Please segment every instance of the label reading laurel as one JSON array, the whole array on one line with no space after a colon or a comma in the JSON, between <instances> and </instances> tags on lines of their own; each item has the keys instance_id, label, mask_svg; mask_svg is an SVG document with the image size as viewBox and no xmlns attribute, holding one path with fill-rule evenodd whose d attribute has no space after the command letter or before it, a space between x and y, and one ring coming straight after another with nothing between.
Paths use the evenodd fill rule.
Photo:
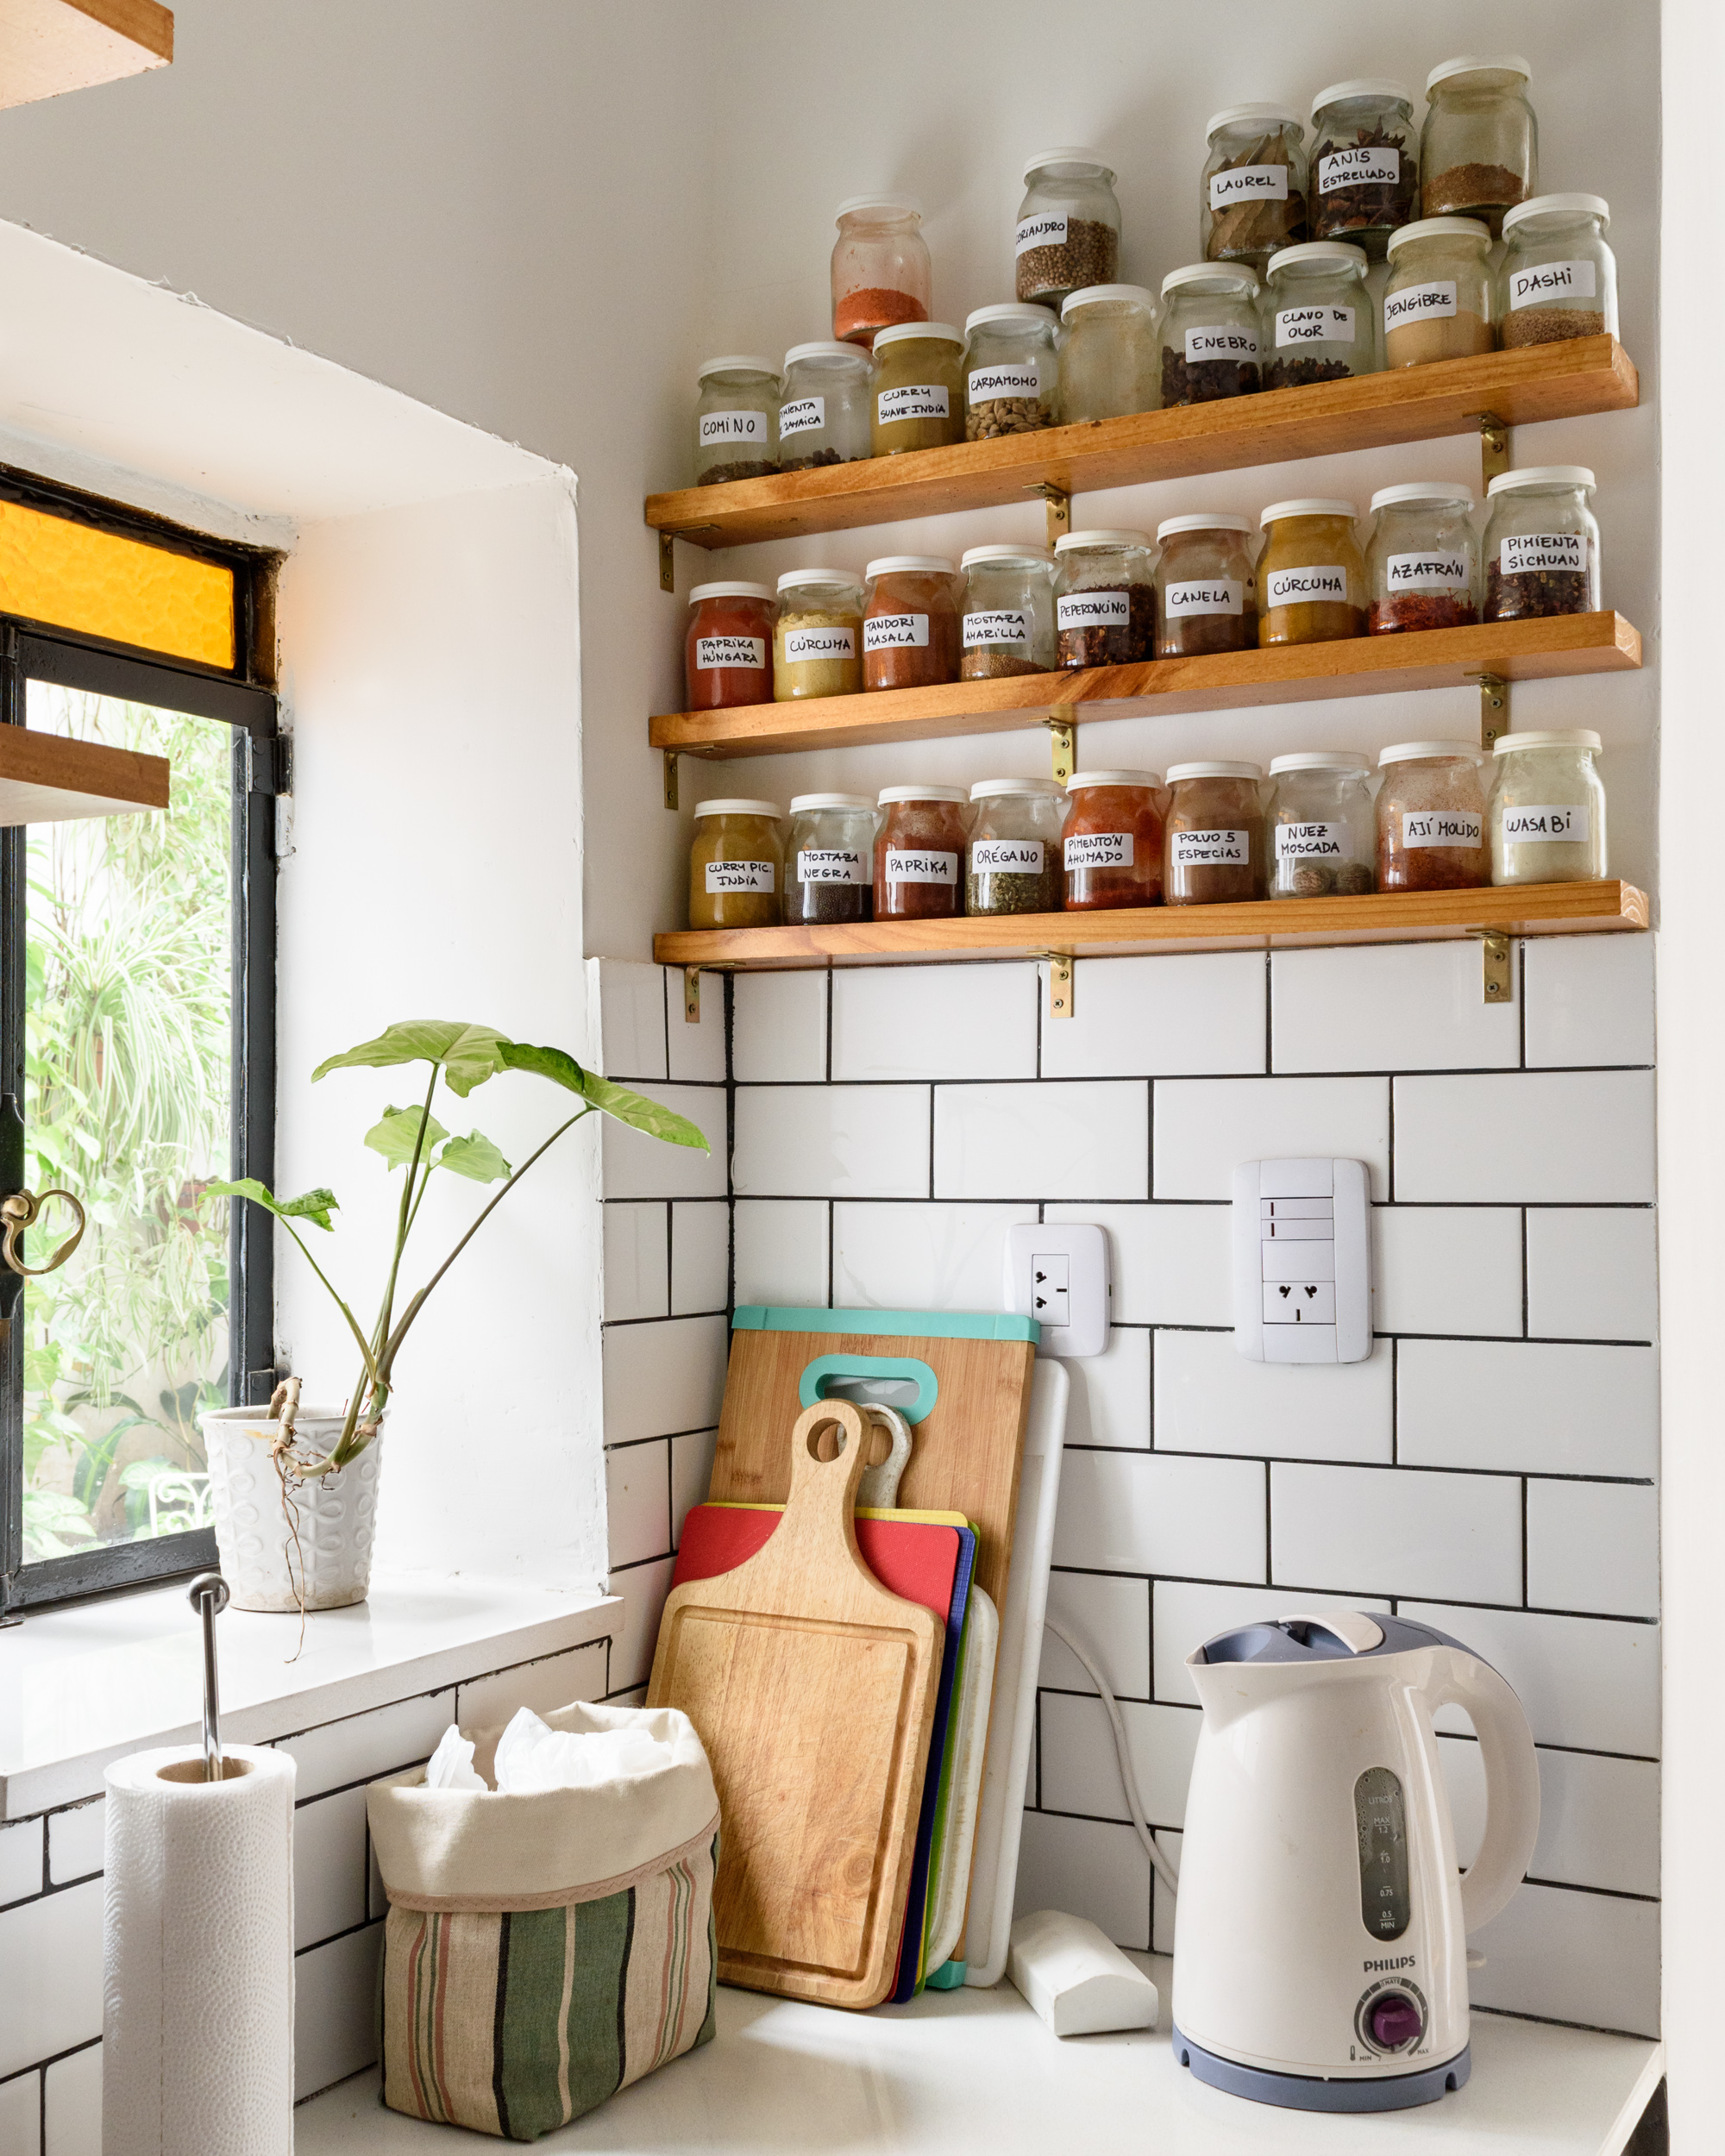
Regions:
<instances>
[{"instance_id":1,"label":"label reading laurel","mask_svg":"<svg viewBox=\"0 0 1725 2156\"><path fill-rule=\"evenodd\" d=\"M707 893L716 895L743 892L773 893L775 888L775 865L770 862L732 860L708 862L705 866L705 887Z\"/></svg>"},{"instance_id":2,"label":"label reading laurel","mask_svg":"<svg viewBox=\"0 0 1725 2156\"><path fill-rule=\"evenodd\" d=\"M1209 207L1214 213L1245 199L1284 201L1289 198L1289 169L1284 164L1238 166L1220 170L1209 178Z\"/></svg>"},{"instance_id":3,"label":"label reading laurel","mask_svg":"<svg viewBox=\"0 0 1725 2156\"><path fill-rule=\"evenodd\" d=\"M1251 830L1242 829L1176 830L1169 833L1170 866L1178 868L1214 866L1248 866L1251 859Z\"/></svg>"},{"instance_id":4,"label":"label reading laurel","mask_svg":"<svg viewBox=\"0 0 1725 2156\"><path fill-rule=\"evenodd\" d=\"M1259 352L1254 332L1229 325L1210 325L1187 329L1184 338L1185 357L1189 365L1222 359L1239 362L1256 360Z\"/></svg>"},{"instance_id":5,"label":"label reading laurel","mask_svg":"<svg viewBox=\"0 0 1725 2156\"><path fill-rule=\"evenodd\" d=\"M701 636L696 639L696 667L698 671L735 667L762 671L768 664L766 639L759 637L731 636Z\"/></svg>"},{"instance_id":6,"label":"label reading laurel","mask_svg":"<svg viewBox=\"0 0 1725 2156\"><path fill-rule=\"evenodd\" d=\"M888 847L885 853L886 881L933 884L956 884L958 879L958 856L956 852L921 850Z\"/></svg>"},{"instance_id":7,"label":"label reading laurel","mask_svg":"<svg viewBox=\"0 0 1725 2156\"><path fill-rule=\"evenodd\" d=\"M740 442L764 445L770 442L771 433L768 415L761 411L732 411L705 413L699 417L699 441L701 445Z\"/></svg>"},{"instance_id":8,"label":"label reading laurel","mask_svg":"<svg viewBox=\"0 0 1725 2156\"><path fill-rule=\"evenodd\" d=\"M1591 260L1561 260L1512 270L1509 278L1509 304L1512 311L1548 299L1582 298L1593 299L1596 296L1596 266Z\"/></svg>"},{"instance_id":9,"label":"label reading laurel","mask_svg":"<svg viewBox=\"0 0 1725 2156\"><path fill-rule=\"evenodd\" d=\"M1396 185L1400 180L1400 155L1394 147L1353 147L1328 154L1318 160L1318 193L1322 197L1354 185Z\"/></svg>"},{"instance_id":10,"label":"label reading laurel","mask_svg":"<svg viewBox=\"0 0 1725 2156\"><path fill-rule=\"evenodd\" d=\"M1586 568L1584 537L1579 534L1527 534L1507 537L1500 544L1500 572L1504 576L1557 571L1582 572Z\"/></svg>"},{"instance_id":11,"label":"label reading laurel","mask_svg":"<svg viewBox=\"0 0 1725 2156\"><path fill-rule=\"evenodd\" d=\"M1276 316L1276 342L1278 349L1318 342L1353 343L1356 338L1356 309L1327 305L1311 305L1278 310Z\"/></svg>"},{"instance_id":12,"label":"label reading laurel","mask_svg":"<svg viewBox=\"0 0 1725 2156\"><path fill-rule=\"evenodd\" d=\"M1385 580L1389 592L1406 590L1435 592L1470 592L1471 586L1471 572L1466 555L1458 552L1434 551L1394 553L1384 557Z\"/></svg>"},{"instance_id":13,"label":"label reading laurel","mask_svg":"<svg viewBox=\"0 0 1725 2156\"><path fill-rule=\"evenodd\" d=\"M906 612L876 616L863 620L863 646L865 653L901 647L926 647L929 642L929 615Z\"/></svg>"},{"instance_id":14,"label":"label reading laurel","mask_svg":"<svg viewBox=\"0 0 1725 2156\"><path fill-rule=\"evenodd\" d=\"M825 397L812 397L795 400L781 406L779 429L781 440L801 432L820 429L825 425Z\"/></svg>"},{"instance_id":15,"label":"label reading laurel","mask_svg":"<svg viewBox=\"0 0 1725 2156\"><path fill-rule=\"evenodd\" d=\"M1013 610L992 610L967 613L963 621L963 642L965 649L1002 646L1028 651L1030 643L1030 617L1026 611Z\"/></svg>"},{"instance_id":16,"label":"label reading laurel","mask_svg":"<svg viewBox=\"0 0 1725 2156\"><path fill-rule=\"evenodd\" d=\"M1346 571L1339 565L1314 565L1272 572L1265 582L1266 604L1270 607L1317 602L1348 602Z\"/></svg>"},{"instance_id":17,"label":"label reading laurel","mask_svg":"<svg viewBox=\"0 0 1725 2156\"><path fill-rule=\"evenodd\" d=\"M1483 818L1477 813L1457 811L1406 811L1402 812L1404 849L1434 847L1479 847L1483 842Z\"/></svg>"},{"instance_id":18,"label":"label reading laurel","mask_svg":"<svg viewBox=\"0 0 1725 2156\"><path fill-rule=\"evenodd\" d=\"M1275 829L1275 849L1277 860L1346 859L1347 849L1347 828L1340 823L1279 823Z\"/></svg>"},{"instance_id":19,"label":"label reading laurel","mask_svg":"<svg viewBox=\"0 0 1725 2156\"><path fill-rule=\"evenodd\" d=\"M1039 874L1043 870L1045 848L1042 841L1006 840L979 840L973 842L970 850L970 868L974 874Z\"/></svg>"},{"instance_id":20,"label":"label reading laurel","mask_svg":"<svg viewBox=\"0 0 1725 2156\"><path fill-rule=\"evenodd\" d=\"M1131 867L1134 865L1134 836L1128 832L1092 832L1066 837L1063 842L1063 867L1067 870Z\"/></svg>"},{"instance_id":21,"label":"label reading laurel","mask_svg":"<svg viewBox=\"0 0 1725 2156\"><path fill-rule=\"evenodd\" d=\"M877 398L878 423L882 426L903 421L944 419L949 417L949 394L945 385L907 385L879 392Z\"/></svg>"},{"instance_id":22,"label":"label reading laurel","mask_svg":"<svg viewBox=\"0 0 1725 2156\"><path fill-rule=\"evenodd\" d=\"M1016 229L1015 256L1019 256L1033 248L1046 247L1064 247L1068 244L1069 220L1065 215L1055 216L1038 215L1021 220Z\"/></svg>"},{"instance_id":23,"label":"label reading laurel","mask_svg":"<svg viewBox=\"0 0 1725 2156\"><path fill-rule=\"evenodd\" d=\"M996 366L971 370L967 377L969 402L974 405L1000 398L1038 398L1041 392L1040 368L1032 362Z\"/></svg>"},{"instance_id":24,"label":"label reading laurel","mask_svg":"<svg viewBox=\"0 0 1725 2156\"><path fill-rule=\"evenodd\" d=\"M1130 622L1130 599L1126 590L1092 590L1061 596L1057 602L1057 630L1063 631L1096 626L1128 625Z\"/></svg>"},{"instance_id":25,"label":"label reading laurel","mask_svg":"<svg viewBox=\"0 0 1725 2156\"><path fill-rule=\"evenodd\" d=\"M783 638L786 663L826 659L854 659L856 655L856 632L850 625L788 630Z\"/></svg>"},{"instance_id":26,"label":"label reading laurel","mask_svg":"<svg viewBox=\"0 0 1725 2156\"><path fill-rule=\"evenodd\" d=\"M796 857L796 875L798 881L812 884L863 885L870 881L869 863L863 852L848 849L800 849Z\"/></svg>"},{"instance_id":27,"label":"label reading laurel","mask_svg":"<svg viewBox=\"0 0 1725 2156\"><path fill-rule=\"evenodd\" d=\"M1505 842L1526 843L1561 842L1586 843L1591 840L1590 808L1586 805L1528 805L1514 807L1505 805L1502 810L1502 832Z\"/></svg>"}]
</instances>

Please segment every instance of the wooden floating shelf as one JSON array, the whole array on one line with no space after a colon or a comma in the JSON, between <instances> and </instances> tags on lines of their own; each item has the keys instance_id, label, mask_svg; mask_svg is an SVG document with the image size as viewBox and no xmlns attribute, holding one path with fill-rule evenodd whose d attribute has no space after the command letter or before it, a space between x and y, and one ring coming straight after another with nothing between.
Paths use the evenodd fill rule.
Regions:
<instances>
[{"instance_id":1,"label":"wooden floating shelf","mask_svg":"<svg viewBox=\"0 0 1725 2156\"><path fill-rule=\"evenodd\" d=\"M1176 946L1213 950L1451 939L1491 931L1518 935L1645 930L1650 925L1647 899L1638 888L1618 881L1481 889L1000 917L665 933L655 937L654 956L661 964L729 970L1063 956L1078 957L1151 953Z\"/></svg>"},{"instance_id":2,"label":"wooden floating shelf","mask_svg":"<svg viewBox=\"0 0 1725 2156\"><path fill-rule=\"evenodd\" d=\"M12 725L0 726L0 827L166 809L169 803L170 764L166 759Z\"/></svg>"},{"instance_id":3,"label":"wooden floating shelf","mask_svg":"<svg viewBox=\"0 0 1725 2156\"><path fill-rule=\"evenodd\" d=\"M652 494L645 500L646 523L711 549L1014 503L1047 486L1069 494L1442 437L1474 430L1485 413L1510 426L1634 407L1640 396L1636 367L1615 339L1605 335L1285 390L793 473Z\"/></svg>"},{"instance_id":4,"label":"wooden floating shelf","mask_svg":"<svg viewBox=\"0 0 1725 2156\"><path fill-rule=\"evenodd\" d=\"M988 733L1044 724L1056 710L1073 721L1236 709L1332 698L1465 686L1483 673L1521 680L1635 669L1642 663L1639 630L1615 612L1605 611L1001 679L656 716L649 722L652 747L723 759Z\"/></svg>"},{"instance_id":5,"label":"wooden floating shelf","mask_svg":"<svg viewBox=\"0 0 1725 2156\"><path fill-rule=\"evenodd\" d=\"M173 57L173 15L156 0L0 0L0 108L10 108L169 66Z\"/></svg>"}]
</instances>

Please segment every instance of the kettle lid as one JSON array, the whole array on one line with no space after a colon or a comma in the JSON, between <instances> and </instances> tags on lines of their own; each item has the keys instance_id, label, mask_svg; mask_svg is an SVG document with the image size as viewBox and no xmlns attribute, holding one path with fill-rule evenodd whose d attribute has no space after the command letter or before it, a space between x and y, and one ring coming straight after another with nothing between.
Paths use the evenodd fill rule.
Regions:
<instances>
[{"instance_id":1,"label":"kettle lid","mask_svg":"<svg viewBox=\"0 0 1725 2156\"><path fill-rule=\"evenodd\" d=\"M1472 1656L1474 1651L1450 1635L1417 1621L1385 1614L1371 1614L1346 1608L1251 1623L1221 1633L1201 1645L1191 1658L1195 1663L1209 1664L1250 1663L1295 1664L1364 1659L1401 1653L1433 1645L1446 1645Z\"/></svg>"}]
</instances>

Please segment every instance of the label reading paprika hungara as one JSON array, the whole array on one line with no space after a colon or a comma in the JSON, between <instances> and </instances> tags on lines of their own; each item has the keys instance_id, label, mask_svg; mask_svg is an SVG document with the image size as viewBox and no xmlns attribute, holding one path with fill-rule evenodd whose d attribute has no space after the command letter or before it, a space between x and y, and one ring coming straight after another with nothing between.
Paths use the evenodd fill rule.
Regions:
<instances>
[{"instance_id":1,"label":"label reading paprika hungara","mask_svg":"<svg viewBox=\"0 0 1725 2156\"><path fill-rule=\"evenodd\" d=\"M1342 860L1347 858L1347 826L1339 823L1316 822L1277 824L1275 830L1275 850L1277 860Z\"/></svg>"},{"instance_id":2,"label":"label reading paprika hungara","mask_svg":"<svg viewBox=\"0 0 1725 2156\"><path fill-rule=\"evenodd\" d=\"M1057 602L1057 629L1062 631L1096 626L1130 625L1130 599L1126 590L1092 590L1061 596Z\"/></svg>"},{"instance_id":3,"label":"label reading paprika hungara","mask_svg":"<svg viewBox=\"0 0 1725 2156\"><path fill-rule=\"evenodd\" d=\"M1383 558L1387 586L1391 592L1403 590L1446 593L1471 592L1471 573L1466 556L1458 552L1436 551L1395 553Z\"/></svg>"},{"instance_id":4,"label":"label reading paprika hungara","mask_svg":"<svg viewBox=\"0 0 1725 2156\"><path fill-rule=\"evenodd\" d=\"M1170 621L1199 615L1226 615L1238 617L1243 613L1244 585L1240 580L1220 578L1170 582L1165 586L1164 594L1164 619Z\"/></svg>"},{"instance_id":5,"label":"label reading paprika hungara","mask_svg":"<svg viewBox=\"0 0 1725 2156\"><path fill-rule=\"evenodd\" d=\"M863 646L865 653L902 647L926 647L929 642L929 615L906 612L875 616L863 621Z\"/></svg>"},{"instance_id":6,"label":"label reading paprika hungara","mask_svg":"<svg viewBox=\"0 0 1725 2156\"><path fill-rule=\"evenodd\" d=\"M709 895L718 895L744 892L773 893L775 889L775 867L773 862L740 860L712 861L705 865L705 889Z\"/></svg>"},{"instance_id":7,"label":"label reading paprika hungara","mask_svg":"<svg viewBox=\"0 0 1725 2156\"><path fill-rule=\"evenodd\" d=\"M1432 847L1479 847L1483 842L1483 818L1476 812L1447 810L1408 811L1402 812L1403 849Z\"/></svg>"},{"instance_id":8,"label":"label reading paprika hungara","mask_svg":"<svg viewBox=\"0 0 1725 2156\"><path fill-rule=\"evenodd\" d=\"M823 428L825 424L825 397L812 397L797 399L781 405L778 428L781 441L795 434Z\"/></svg>"},{"instance_id":9,"label":"label reading paprika hungara","mask_svg":"<svg viewBox=\"0 0 1725 2156\"><path fill-rule=\"evenodd\" d=\"M1219 211L1245 199L1286 201L1289 197L1289 169L1284 164L1234 166L1212 174L1209 180L1209 204L1212 212Z\"/></svg>"},{"instance_id":10,"label":"label reading paprika hungara","mask_svg":"<svg viewBox=\"0 0 1725 2156\"><path fill-rule=\"evenodd\" d=\"M1327 305L1310 305L1279 310L1276 316L1276 342L1278 349L1317 342L1355 342L1356 310L1352 308Z\"/></svg>"},{"instance_id":11,"label":"label reading paprika hungara","mask_svg":"<svg viewBox=\"0 0 1725 2156\"><path fill-rule=\"evenodd\" d=\"M1013 365L1000 365L971 370L968 376L968 398L972 406L999 398L1039 398L1041 389L1040 369L1033 363L1019 363Z\"/></svg>"},{"instance_id":12,"label":"label reading paprika hungara","mask_svg":"<svg viewBox=\"0 0 1725 2156\"><path fill-rule=\"evenodd\" d=\"M1031 249L1045 246L1065 247L1068 242L1069 219L1063 215L1056 216L1037 215L1020 220L1016 228L1015 256L1020 256Z\"/></svg>"},{"instance_id":13,"label":"label reading paprika hungara","mask_svg":"<svg viewBox=\"0 0 1725 2156\"><path fill-rule=\"evenodd\" d=\"M1318 602L1347 603L1346 572L1340 565L1315 565L1272 572L1265 582L1266 603L1270 607Z\"/></svg>"},{"instance_id":14,"label":"label reading paprika hungara","mask_svg":"<svg viewBox=\"0 0 1725 2156\"><path fill-rule=\"evenodd\" d=\"M924 850L888 847L885 858L885 874L888 883L900 882L955 885L958 879L958 856L956 852Z\"/></svg>"},{"instance_id":15,"label":"label reading paprika hungara","mask_svg":"<svg viewBox=\"0 0 1725 2156\"><path fill-rule=\"evenodd\" d=\"M808 884L865 885L870 881L869 864L862 852L850 849L800 849L796 857L796 877L799 881Z\"/></svg>"},{"instance_id":16,"label":"label reading paprika hungara","mask_svg":"<svg viewBox=\"0 0 1725 2156\"><path fill-rule=\"evenodd\" d=\"M1134 835L1128 832L1093 832L1068 837L1063 840L1063 865L1066 870L1132 867L1134 863Z\"/></svg>"},{"instance_id":17,"label":"label reading paprika hungara","mask_svg":"<svg viewBox=\"0 0 1725 2156\"><path fill-rule=\"evenodd\" d=\"M1397 185L1400 179L1400 155L1395 148L1354 147L1331 154L1318 160L1318 193L1322 197L1353 185Z\"/></svg>"},{"instance_id":18,"label":"label reading paprika hungara","mask_svg":"<svg viewBox=\"0 0 1725 2156\"><path fill-rule=\"evenodd\" d=\"M1529 534L1505 537L1500 548L1500 573L1505 576L1555 571L1581 572L1586 570L1585 542L1581 534Z\"/></svg>"},{"instance_id":19,"label":"label reading paprika hungara","mask_svg":"<svg viewBox=\"0 0 1725 2156\"><path fill-rule=\"evenodd\" d=\"M768 664L766 639L758 637L733 636L699 636L696 640L696 667L698 671L728 668L764 670Z\"/></svg>"},{"instance_id":20,"label":"label reading paprika hungara","mask_svg":"<svg viewBox=\"0 0 1725 2156\"><path fill-rule=\"evenodd\" d=\"M1250 361L1257 360L1259 348L1254 333L1229 325L1210 325L1188 329L1184 336L1185 355L1188 365L1216 360Z\"/></svg>"},{"instance_id":21,"label":"label reading paprika hungara","mask_svg":"<svg viewBox=\"0 0 1725 2156\"><path fill-rule=\"evenodd\" d=\"M783 641L786 663L821 660L856 659L856 631L847 625L787 630Z\"/></svg>"},{"instance_id":22,"label":"label reading paprika hungara","mask_svg":"<svg viewBox=\"0 0 1725 2156\"><path fill-rule=\"evenodd\" d=\"M1592 298L1596 298L1596 267L1591 260L1560 260L1512 270L1509 278L1509 306L1513 310L1548 299Z\"/></svg>"},{"instance_id":23,"label":"label reading paprika hungara","mask_svg":"<svg viewBox=\"0 0 1725 2156\"><path fill-rule=\"evenodd\" d=\"M970 867L973 874L1039 874L1044 868L1044 846L1042 841L1004 840L975 840L970 849Z\"/></svg>"},{"instance_id":24,"label":"label reading paprika hungara","mask_svg":"<svg viewBox=\"0 0 1725 2156\"><path fill-rule=\"evenodd\" d=\"M1178 868L1218 865L1249 866L1251 858L1251 830L1234 829L1170 830L1169 837L1170 866Z\"/></svg>"},{"instance_id":25,"label":"label reading paprika hungara","mask_svg":"<svg viewBox=\"0 0 1725 2156\"><path fill-rule=\"evenodd\" d=\"M699 443L704 447L711 444L738 442L765 446L771 439L768 414L755 410L706 412L699 417Z\"/></svg>"},{"instance_id":26,"label":"label reading paprika hungara","mask_svg":"<svg viewBox=\"0 0 1725 2156\"><path fill-rule=\"evenodd\" d=\"M1502 839L1520 843L1547 842L1588 843L1591 838L1590 806L1584 805L1528 805L1512 807L1506 805L1501 809Z\"/></svg>"},{"instance_id":27,"label":"label reading paprika hungara","mask_svg":"<svg viewBox=\"0 0 1725 2156\"><path fill-rule=\"evenodd\" d=\"M1440 280L1408 286L1385 296L1383 305L1383 325L1386 333L1419 319L1454 317L1458 310L1458 289L1455 280Z\"/></svg>"},{"instance_id":28,"label":"label reading paprika hungara","mask_svg":"<svg viewBox=\"0 0 1725 2156\"><path fill-rule=\"evenodd\" d=\"M904 421L944 419L949 417L949 395L944 385L907 385L879 392L877 398L878 422L882 426Z\"/></svg>"},{"instance_id":29,"label":"label reading paprika hungara","mask_svg":"<svg viewBox=\"0 0 1725 2156\"><path fill-rule=\"evenodd\" d=\"M1028 651L1030 642L1030 617L1025 611L1013 610L993 610L966 614L963 623L963 643L966 649L988 646L1004 646Z\"/></svg>"}]
</instances>

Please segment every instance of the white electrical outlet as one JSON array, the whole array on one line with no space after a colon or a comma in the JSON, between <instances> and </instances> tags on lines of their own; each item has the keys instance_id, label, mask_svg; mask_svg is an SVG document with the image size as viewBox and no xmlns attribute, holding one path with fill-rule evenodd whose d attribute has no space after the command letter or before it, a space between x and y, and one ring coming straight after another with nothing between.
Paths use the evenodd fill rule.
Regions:
<instances>
[{"instance_id":1,"label":"white electrical outlet","mask_svg":"<svg viewBox=\"0 0 1725 2156\"><path fill-rule=\"evenodd\" d=\"M1067 1326L1070 1324L1070 1259L1066 1253L1032 1252L1032 1314L1044 1325Z\"/></svg>"},{"instance_id":2,"label":"white electrical outlet","mask_svg":"<svg viewBox=\"0 0 1725 2156\"><path fill-rule=\"evenodd\" d=\"M1106 1231L1092 1224L1042 1223L1009 1228L1005 1254L1005 1300L1007 1310L1035 1318L1040 1325L1040 1351L1053 1357L1073 1358L1102 1354L1107 1348L1112 1294Z\"/></svg>"},{"instance_id":3,"label":"white electrical outlet","mask_svg":"<svg viewBox=\"0 0 1725 2156\"><path fill-rule=\"evenodd\" d=\"M1240 1163L1233 1175L1233 1252L1237 1348L1248 1358L1285 1364L1364 1361L1371 1352L1368 1171L1362 1162L1341 1159L1289 1159Z\"/></svg>"}]
</instances>

